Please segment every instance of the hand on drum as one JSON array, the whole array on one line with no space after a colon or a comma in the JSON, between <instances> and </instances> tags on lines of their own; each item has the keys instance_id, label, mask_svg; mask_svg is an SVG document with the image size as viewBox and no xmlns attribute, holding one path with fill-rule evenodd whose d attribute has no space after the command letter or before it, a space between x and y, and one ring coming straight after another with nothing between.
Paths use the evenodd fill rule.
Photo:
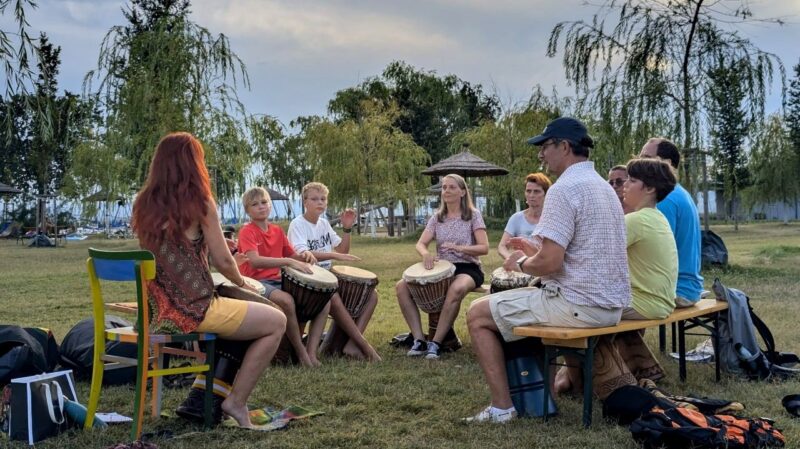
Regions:
<instances>
[{"instance_id":1,"label":"hand on drum","mask_svg":"<svg viewBox=\"0 0 800 449\"><path fill-rule=\"evenodd\" d=\"M363 260L359 257L351 254L340 253L339 255L338 253L337 259L341 261L359 261Z\"/></svg>"},{"instance_id":2,"label":"hand on drum","mask_svg":"<svg viewBox=\"0 0 800 449\"><path fill-rule=\"evenodd\" d=\"M515 250L523 252L524 254L517 256L517 259L523 255L530 257L534 256L538 252L538 248L528 239L523 237L513 237L509 239L509 246Z\"/></svg>"},{"instance_id":3,"label":"hand on drum","mask_svg":"<svg viewBox=\"0 0 800 449\"><path fill-rule=\"evenodd\" d=\"M437 259L433 254L427 253L423 258L423 262L426 270L430 270L434 268L434 264Z\"/></svg>"},{"instance_id":4,"label":"hand on drum","mask_svg":"<svg viewBox=\"0 0 800 449\"><path fill-rule=\"evenodd\" d=\"M504 269L509 272L520 272L521 270L517 262L521 258L527 255L523 251L519 250L515 250L507 257L503 264Z\"/></svg>"},{"instance_id":5,"label":"hand on drum","mask_svg":"<svg viewBox=\"0 0 800 449\"><path fill-rule=\"evenodd\" d=\"M305 263L312 264L312 265L317 263L318 261L311 251L304 251L304 252L299 255L304 259Z\"/></svg>"},{"instance_id":6,"label":"hand on drum","mask_svg":"<svg viewBox=\"0 0 800 449\"><path fill-rule=\"evenodd\" d=\"M292 259L290 259L290 266L295 269L304 273L310 274L314 274L310 264Z\"/></svg>"},{"instance_id":7,"label":"hand on drum","mask_svg":"<svg viewBox=\"0 0 800 449\"><path fill-rule=\"evenodd\" d=\"M350 208L346 208L340 215L341 224L345 228L352 228L356 218L356 214L354 210Z\"/></svg>"}]
</instances>

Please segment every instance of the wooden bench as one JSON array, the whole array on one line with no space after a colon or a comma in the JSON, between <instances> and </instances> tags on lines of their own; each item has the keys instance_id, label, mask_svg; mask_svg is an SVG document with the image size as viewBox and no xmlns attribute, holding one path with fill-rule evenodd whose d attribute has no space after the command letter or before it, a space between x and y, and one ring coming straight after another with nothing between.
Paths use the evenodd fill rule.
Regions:
<instances>
[{"instance_id":1,"label":"wooden bench","mask_svg":"<svg viewBox=\"0 0 800 449\"><path fill-rule=\"evenodd\" d=\"M687 331L699 327L706 330L709 334L688 334L692 335L710 335L716 352L719 341L718 329L720 312L728 310L728 303L714 299L703 299L691 307L676 309L668 318L657 320L623 320L616 326L596 328L583 328L553 327L534 325L513 328L514 335L540 338L545 348L545 369L543 369L544 385L549 385L549 365L556 358L563 355L575 356L581 362L584 379L584 393L583 424L587 427L591 425L592 411L592 370L594 351L599 337L622 332L639 330L673 323L677 323L677 333L679 360L679 374L681 382L686 380L686 355L685 338ZM720 381L720 371L719 358L715 358L716 381ZM547 395L544 395L544 410L547 410Z\"/></svg>"}]
</instances>

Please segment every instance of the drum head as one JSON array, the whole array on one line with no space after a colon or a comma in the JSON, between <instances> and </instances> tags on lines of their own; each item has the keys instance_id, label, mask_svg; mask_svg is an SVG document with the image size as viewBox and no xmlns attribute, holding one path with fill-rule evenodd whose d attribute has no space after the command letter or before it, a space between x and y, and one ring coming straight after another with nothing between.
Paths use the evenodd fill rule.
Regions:
<instances>
[{"instance_id":1,"label":"drum head","mask_svg":"<svg viewBox=\"0 0 800 449\"><path fill-rule=\"evenodd\" d=\"M359 268L348 266L337 265L331 268L331 272L338 277L346 279L358 280L365 281L371 281L377 279L377 275L367 270Z\"/></svg>"},{"instance_id":2,"label":"drum head","mask_svg":"<svg viewBox=\"0 0 800 449\"><path fill-rule=\"evenodd\" d=\"M212 282L215 287L218 287L222 285L230 287L234 287L241 288L233 283L220 273L216 272L211 273L212 277ZM246 284L257 291L263 295L266 289L262 283L256 280L243 275L242 277Z\"/></svg>"},{"instance_id":3,"label":"drum head","mask_svg":"<svg viewBox=\"0 0 800 449\"><path fill-rule=\"evenodd\" d=\"M434 263L434 267L430 270L425 269L424 262L419 262L406 269L403 274L403 279L408 282L412 282L420 284L424 284L433 282L437 282L448 277L452 276L455 270L455 266L451 262L444 260L439 260Z\"/></svg>"},{"instance_id":4,"label":"drum head","mask_svg":"<svg viewBox=\"0 0 800 449\"><path fill-rule=\"evenodd\" d=\"M302 272L291 267L284 267L283 269L287 275L296 280L301 284L318 289L331 289L335 290L338 286L338 280L335 275L334 275L327 270L313 264L311 267L313 273L309 274Z\"/></svg>"},{"instance_id":5,"label":"drum head","mask_svg":"<svg viewBox=\"0 0 800 449\"><path fill-rule=\"evenodd\" d=\"M491 276L492 282L508 283L512 283L516 284L525 282L526 283L531 279L530 275L521 272L511 271L512 272L506 271L503 267L499 267L493 271Z\"/></svg>"}]
</instances>

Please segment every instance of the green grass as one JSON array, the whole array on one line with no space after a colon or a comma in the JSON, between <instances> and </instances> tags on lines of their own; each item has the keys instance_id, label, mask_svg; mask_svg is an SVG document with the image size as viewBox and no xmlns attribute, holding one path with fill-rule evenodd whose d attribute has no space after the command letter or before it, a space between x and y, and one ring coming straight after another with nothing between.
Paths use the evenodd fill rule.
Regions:
<instances>
[{"instance_id":1,"label":"green grass","mask_svg":"<svg viewBox=\"0 0 800 449\"><path fill-rule=\"evenodd\" d=\"M393 335L406 330L394 298L393 287L405 268L418 260L411 240L395 240L355 237L353 252L365 260L358 265L379 274L379 306L366 335L385 359L380 365L340 360L323 360L324 367L311 371L294 368L269 368L252 396L253 404L282 406L300 405L326 412L323 416L291 424L289 430L264 434L230 429L217 429L206 433L179 420L160 419L146 422L144 430L171 429L179 437L154 441L162 448L320 448L343 447L461 448L466 447L600 448L636 448L628 430L602 421L599 402L595 402L594 426L587 431L580 426L581 403L578 399L557 398L560 415L546 424L539 420L518 420L506 426L460 424L460 418L477 412L488 403L488 392L471 351L462 311L455 326L466 348L437 362L410 360L387 344ZM0 241L0 322L52 328L59 340L75 322L90 315L91 311L85 263L87 247L134 248L135 242L97 240L67 244L66 248L46 249L25 248L10 242ZM757 312L772 327L779 349L800 352L800 335L796 328L800 312L800 259L796 249L800 244L800 225L743 224L737 234L728 225L713 228L724 239L730 252L731 267L725 270L714 269L704 273L707 288L716 276L728 285L747 291ZM776 384L754 383L726 376L719 385L713 382L713 366L689 366L689 380L684 384L677 381L677 364L665 357L662 361L670 376L659 385L669 392L733 399L746 403L746 415L772 417L786 434L789 447L797 447L800 436L800 425L781 408L780 399L787 394L800 392L798 380ZM104 447L127 440L128 425L101 432L72 432L36 445L43 448ZM104 388L100 410L132 414L132 391L129 387ZM167 390L163 408L171 410L183 399L184 391ZM482 259L487 274L501 262L494 251ZM110 301L132 300L126 289L116 288ZM79 396L84 402L88 396L88 383L79 381ZM650 347L657 348L656 332L648 332ZM496 244L500 234L491 231L489 240ZM692 337L687 344L692 347L700 338ZM472 293L464 304L478 298ZM0 438L0 447L10 444ZM27 447L14 442L12 448Z\"/></svg>"}]
</instances>

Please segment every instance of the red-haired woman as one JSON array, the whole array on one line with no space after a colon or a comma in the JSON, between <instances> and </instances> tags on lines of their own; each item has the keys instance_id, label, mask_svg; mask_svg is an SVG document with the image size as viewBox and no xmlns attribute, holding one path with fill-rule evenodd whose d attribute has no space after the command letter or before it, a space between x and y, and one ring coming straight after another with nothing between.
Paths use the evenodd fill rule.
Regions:
<instances>
[{"instance_id":1,"label":"red-haired woman","mask_svg":"<svg viewBox=\"0 0 800 449\"><path fill-rule=\"evenodd\" d=\"M157 270L155 280L148 285L149 300L154 328L164 332L212 332L227 340L252 341L245 355L231 392L221 405L224 412L235 419L243 427L251 427L246 401L275 352L285 329L286 318L279 310L263 304L215 296L208 264L208 254L219 272L237 285L244 286L245 282L225 241L212 195L201 143L189 133L174 133L166 136L159 142L152 160L148 177L134 204L132 224L142 247L155 254Z\"/></svg>"}]
</instances>

